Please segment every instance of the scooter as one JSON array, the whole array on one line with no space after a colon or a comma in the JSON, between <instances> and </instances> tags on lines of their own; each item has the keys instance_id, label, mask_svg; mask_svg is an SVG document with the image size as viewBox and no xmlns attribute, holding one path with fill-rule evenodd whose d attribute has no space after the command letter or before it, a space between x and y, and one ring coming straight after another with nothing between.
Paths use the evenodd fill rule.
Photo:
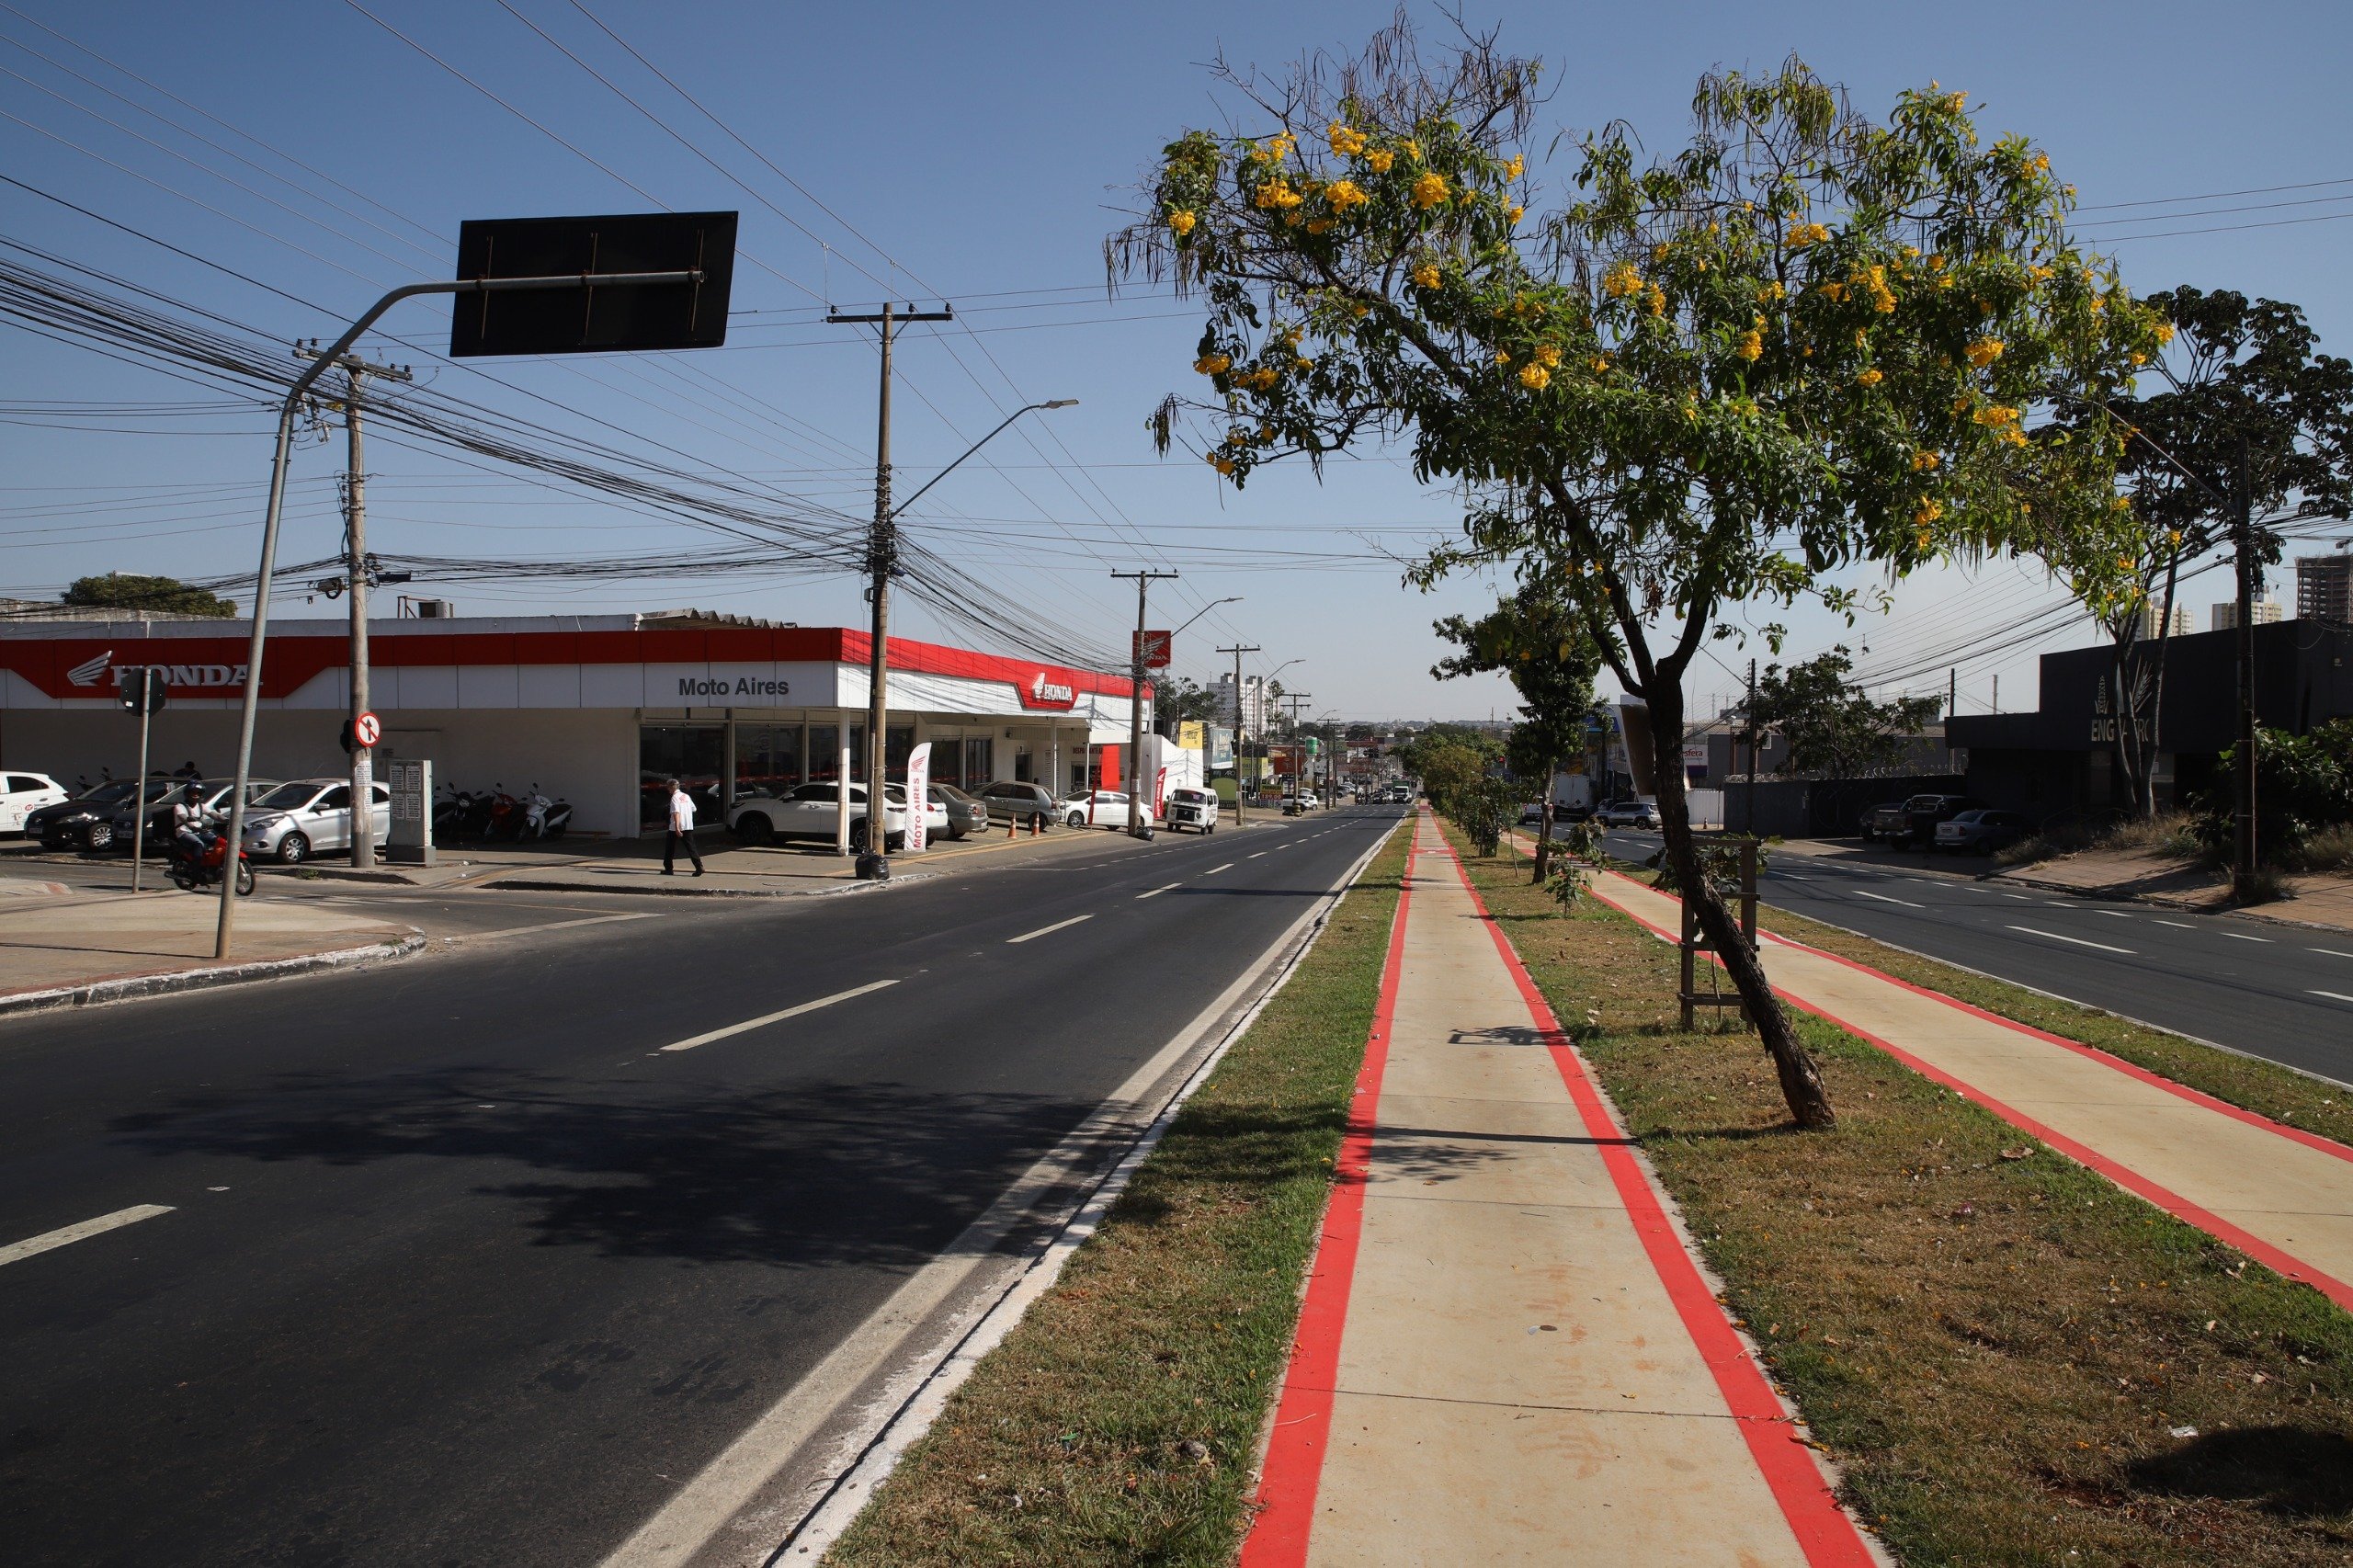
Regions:
<instances>
[{"instance_id":1,"label":"scooter","mask_svg":"<svg viewBox=\"0 0 2353 1568\"><path fill-rule=\"evenodd\" d=\"M561 836L568 824L573 811L568 803L553 800L540 792L535 780L525 801L522 822L517 832L518 841L525 838L549 838Z\"/></svg>"},{"instance_id":2,"label":"scooter","mask_svg":"<svg viewBox=\"0 0 2353 1568\"><path fill-rule=\"evenodd\" d=\"M523 802L505 790L502 782L495 784L488 801L487 814L479 835L485 840L503 838L520 840L524 824Z\"/></svg>"},{"instance_id":3,"label":"scooter","mask_svg":"<svg viewBox=\"0 0 2353 1568\"><path fill-rule=\"evenodd\" d=\"M173 883L183 891L195 892L220 885L227 858L227 838L216 828L201 832L182 833L174 842L166 872ZM249 896L255 892L256 879L248 856L240 847L236 862L236 893L241 896Z\"/></svg>"}]
</instances>

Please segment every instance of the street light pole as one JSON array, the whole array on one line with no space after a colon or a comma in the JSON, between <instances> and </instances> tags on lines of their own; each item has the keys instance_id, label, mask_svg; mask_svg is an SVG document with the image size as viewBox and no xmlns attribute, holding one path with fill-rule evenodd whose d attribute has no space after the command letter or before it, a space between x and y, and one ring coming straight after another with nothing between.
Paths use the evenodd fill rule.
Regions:
<instances>
[{"instance_id":1,"label":"street light pole","mask_svg":"<svg viewBox=\"0 0 2353 1568\"><path fill-rule=\"evenodd\" d=\"M1235 826L1244 825L1243 762L1245 755L1245 719L1242 662L1244 654L1262 651L1258 645L1238 645L1217 648L1217 653L1233 654L1234 659L1234 675L1235 723L1233 740L1233 753L1235 796Z\"/></svg>"},{"instance_id":2,"label":"street light pole","mask_svg":"<svg viewBox=\"0 0 2353 1568\"><path fill-rule=\"evenodd\" d=\"M1131 654L1131 717L1129 764L1129 833L1131 837L1148 838L1150 832L1144 819L1142 747L1146 627L1148 585L1154 580L1176 580L1179 573L1140 570L1133 572L1111 572L1113 578L1137 582L1139 599L1138 620Z\"/></svg>"}]
</instances>

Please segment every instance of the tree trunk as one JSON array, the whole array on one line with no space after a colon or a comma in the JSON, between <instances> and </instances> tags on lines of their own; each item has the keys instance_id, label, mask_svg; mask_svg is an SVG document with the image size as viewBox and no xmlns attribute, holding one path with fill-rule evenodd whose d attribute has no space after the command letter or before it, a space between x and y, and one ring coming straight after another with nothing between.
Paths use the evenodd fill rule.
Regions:
<instances>
[{"instance_id":1,"label":"tree trunk","mask_svg":"<svg viewBox=\"0 0 2353 1568\"><path fill-rule=\"evenodd\" d=\"M1649 705L1653 770L1665 848L1683 898L1692 903L1699 928L1723 963L1774 1063L1784 1097L1794 1120L1802 1129L1824 1129L1835 1124L1836 1117L1817 1066L1793 1031L1788 1015L1768 983L1758 954L1750 948L1736 921L1703 872L1689 820L1679 752L1685 712L1679 677L1660 670L1644 696Z\"/></svg>"},{"instance_id":2,"label":"tree trunk","mask_svg":"<svg viewBox=\"0 0 2353 1568\"><path fill-rule=\"evenodd\" d=\"M1545 764L1540 821L1540 838L1535 854L1532 881L1540 887L1550 874L1555 807L1551 781L1553 772L1553 759L1547 758Z\"/></svg>"}]
</instances>

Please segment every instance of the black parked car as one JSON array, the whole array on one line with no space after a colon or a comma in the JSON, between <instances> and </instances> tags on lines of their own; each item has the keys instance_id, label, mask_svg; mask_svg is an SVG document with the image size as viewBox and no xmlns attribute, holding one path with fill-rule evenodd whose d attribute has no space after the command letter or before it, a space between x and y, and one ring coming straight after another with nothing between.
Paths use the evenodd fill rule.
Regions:
<instances>
[{"instance_id":1,"label":"black parked car","mask_svg":"<svg viewBox=\"0 0 2353 1568\"><path fill-rule=\"evenodd\" d=\"M1922 847L1932 847L1936 840L1938 826L1967 812L1987 809L1987 802L1975 798L1961 795L1923 794L1914 796L1905 802L1903 840Z\"/></svg>"},{"instance_id":2,"label":"black parked car","mask_svg":"<svg viewBox=\"0 0 2353 1568\"><path fill-rule=\"evenodd\" d=\"M110 844L113 835L112 818L117 809L129 803L140 790L135 780L108 780L68 801L38 809L26 816L25 836L39 839L44 847L52 850L90 847L95 837L103 841L97 847ZM150 790L159 792L172 781L160 779L148 781Z\"/></svg>"},{"instance_id":3,"label":"black parked car","mask_svg":"<svg viewBox=\"0 0 2353 1568\"><path fill-rule=\"evenodd\" d=\"M1905 812L1908 801L1895 801L1880 804L1865 811L1860 819L1860 836L1867 843L1881 840L1893 842L1901 838L1906 830Z\"/></svg>"}]
</instances>

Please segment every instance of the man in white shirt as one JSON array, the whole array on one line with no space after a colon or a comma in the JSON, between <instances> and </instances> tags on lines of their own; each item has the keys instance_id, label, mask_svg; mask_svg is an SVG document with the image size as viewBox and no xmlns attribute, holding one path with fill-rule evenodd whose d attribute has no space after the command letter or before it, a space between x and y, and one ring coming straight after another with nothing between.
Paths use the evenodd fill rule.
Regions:
<instances>
[{"instance_id":1,"label":"man in white shirt","mask_svg":"<svg viewBox=\"0 0 2353 1568\"><path fill-rule=\"evenodd\" d=\"M698 878L706 871L694 837L695 808L692 799L683 789L679 779L673 778L667 781L670 790L662 875L675 875L675 854L682 843L692 862Z\"/></svg>"}]
</instances>

